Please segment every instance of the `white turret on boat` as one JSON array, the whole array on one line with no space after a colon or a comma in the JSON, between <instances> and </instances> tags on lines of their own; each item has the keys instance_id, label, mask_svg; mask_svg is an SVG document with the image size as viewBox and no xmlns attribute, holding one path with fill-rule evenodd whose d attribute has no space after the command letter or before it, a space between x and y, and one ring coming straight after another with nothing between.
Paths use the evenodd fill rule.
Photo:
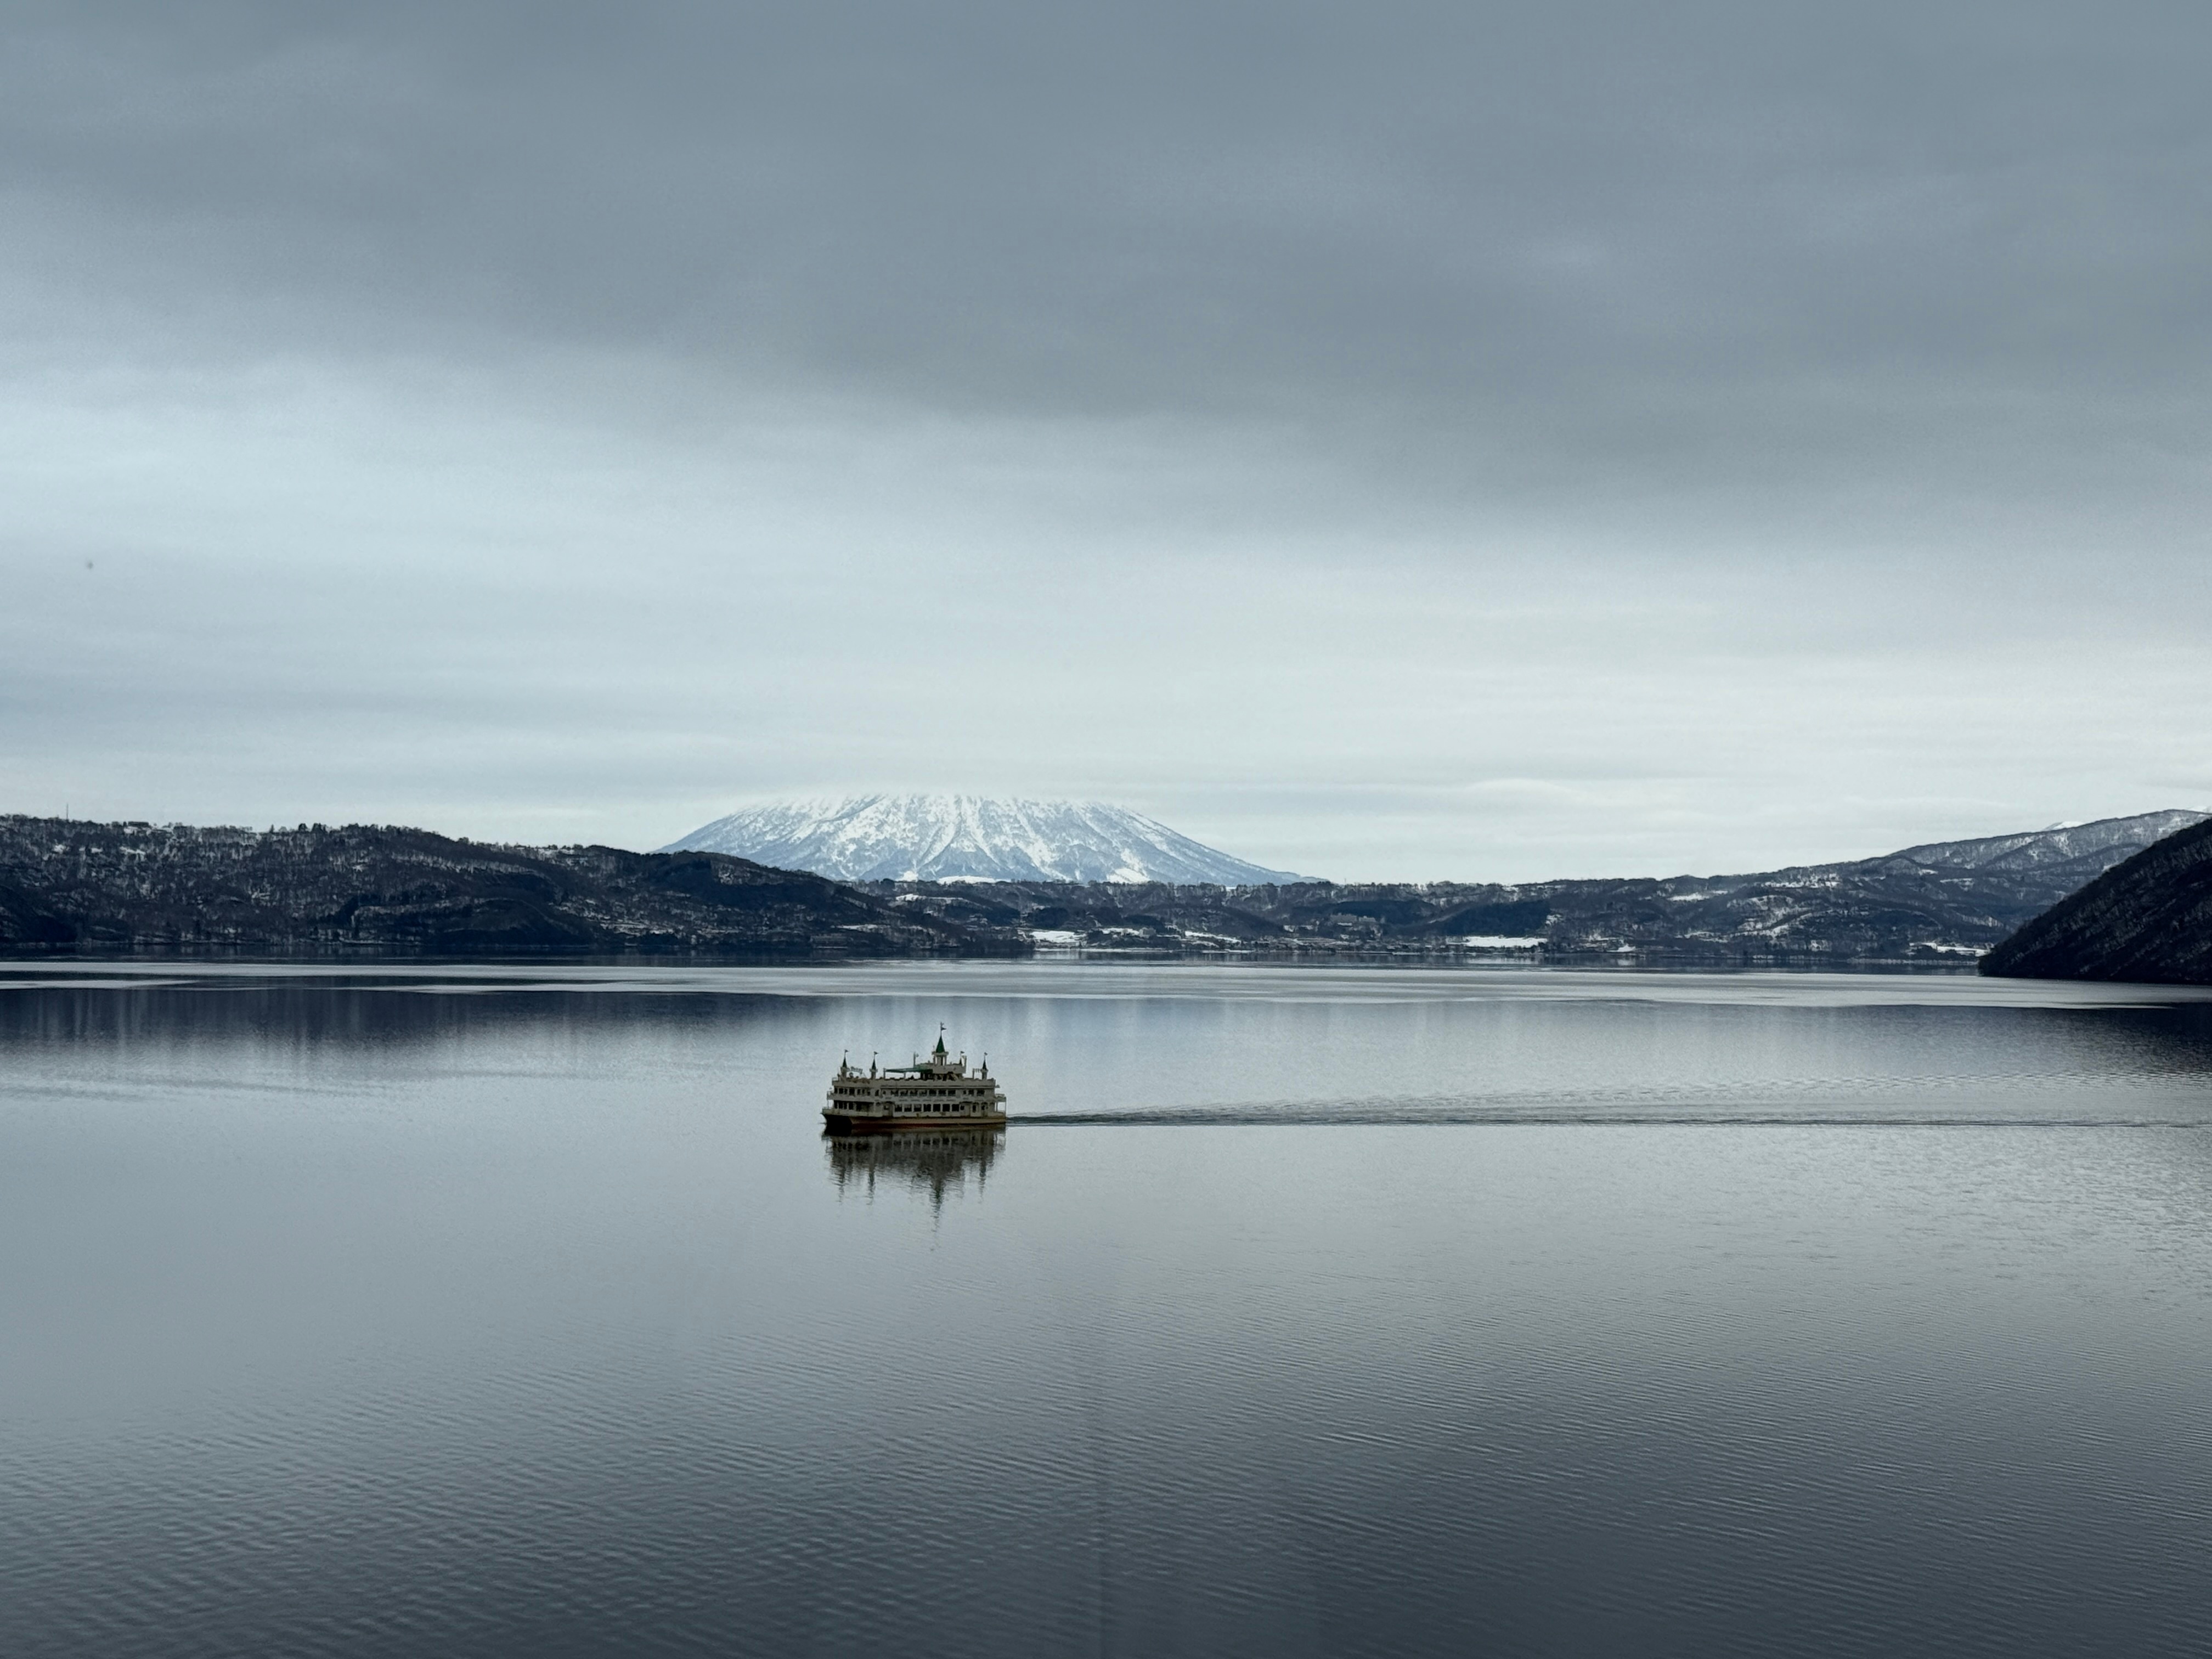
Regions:
<instances>
[{"instance_id":1,"label":"white turret on boat","mask_svg":"<svg viewBox=\"0 0 2212 1659\"><path fill-rule=\"evenodd\" d=\"M999 1127L1006 1121L1005 1095L988 1072L988 1060L971 1073L965 1054L948 1056L942 1029L933 1054L906 1067L879 1068L872 1062L865 1073L843 1060L833 1077L823 1114L831 1131L863 1132L952 1127Z\"/></svg>"}]
</instances>

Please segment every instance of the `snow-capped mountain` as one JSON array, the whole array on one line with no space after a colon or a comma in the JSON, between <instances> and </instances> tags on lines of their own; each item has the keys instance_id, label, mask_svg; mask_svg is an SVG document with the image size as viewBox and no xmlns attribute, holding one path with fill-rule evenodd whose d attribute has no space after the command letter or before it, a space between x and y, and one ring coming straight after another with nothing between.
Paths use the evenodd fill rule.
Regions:
<instances>
[{"instance_id":1,"label":"snow-capped mountain","mask_svg":"<svg viewBox=\"0 0 2212 1659\"><path fill-rule=\"evenodd\" d=\"M933 795L877 795L841 799L780 803L748 808L709 823L659 850L725 852L779 868L808 871L844 880L917 879L1262 884L1297 882L1297 876L1257 866L1197 842L1148 817L1109 804Z\"/></svg>"}]
</instances>

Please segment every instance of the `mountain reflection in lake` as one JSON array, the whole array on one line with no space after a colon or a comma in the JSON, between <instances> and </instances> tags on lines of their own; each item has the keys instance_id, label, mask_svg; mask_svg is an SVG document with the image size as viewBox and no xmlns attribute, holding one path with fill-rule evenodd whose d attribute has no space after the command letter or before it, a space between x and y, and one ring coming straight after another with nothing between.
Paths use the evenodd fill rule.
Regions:
<instances>
[{"instance_id":1,"label":"mountain reflection in lake","mask_svg":"<svg viewBox=\"0 0 2212 1659\"><path fill-rule=\"evenodd\" d=\"M994 964L772 969L358 966L251 972L146 964L0 968L0 1655L48 1656L739 1654L1033 1656L2199 1654L2212 1607L2212 999L2194 992L1893 976ZM818 1107L840 1053L907 1054L943 1023L1006 1083L1008 1129L824 1140Z\"/></svg>"}]
</instances>

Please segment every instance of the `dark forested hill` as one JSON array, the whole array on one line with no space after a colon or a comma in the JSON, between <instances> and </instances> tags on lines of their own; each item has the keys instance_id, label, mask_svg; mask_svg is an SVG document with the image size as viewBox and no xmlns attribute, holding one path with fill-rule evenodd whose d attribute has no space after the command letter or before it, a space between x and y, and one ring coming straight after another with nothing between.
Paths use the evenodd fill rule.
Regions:
<instances>
[{"instance_id":1,"label":"dark forested hill","mask_svg":"<svg viewBox=\"0 0 2212 1659\"><path fill-rule=\"evenodd\" d=\"M0 948L13 950L218 948L270 951L372 950L444 954L690 952L786 956L897 955L1018 948L975 935L957 922L891 904L834 881L714 854L645 854L599 847L524 848L483 845L410 829L356 826L264 831L82 822L0 816Z\"/></svg>"},{"instance_id":2,"label":"dark forested hill","mask_svg":"<svg viewBox=\"0 0 2212 1659\"><path fill-rule=\"evenodd\" d=\"M2021 928L1984 959L1983 972L1996 976L2199 984L2212 983L2212 821L2175 834L2129 859Z\"/></svg>"}]
</instances>

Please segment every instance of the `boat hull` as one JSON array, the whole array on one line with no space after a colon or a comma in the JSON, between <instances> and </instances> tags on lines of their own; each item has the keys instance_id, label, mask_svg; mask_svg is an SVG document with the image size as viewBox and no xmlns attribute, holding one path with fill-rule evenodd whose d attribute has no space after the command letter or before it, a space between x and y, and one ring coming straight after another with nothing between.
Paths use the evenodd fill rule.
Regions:
<instances>
[{"instance_id":1,"label":"boat hull","mask_svg":"<svg viewBox=\"0 0 2212 1659\"><path fill-rule=\"evenodd\" d=\"M982 1129L1004 1127L1007 1121L1006 1115L872 1115L826 1108L823 1111L826 1133L872 1134L923 1129L968 1128Z\"/></svg>"}]
</instances>

